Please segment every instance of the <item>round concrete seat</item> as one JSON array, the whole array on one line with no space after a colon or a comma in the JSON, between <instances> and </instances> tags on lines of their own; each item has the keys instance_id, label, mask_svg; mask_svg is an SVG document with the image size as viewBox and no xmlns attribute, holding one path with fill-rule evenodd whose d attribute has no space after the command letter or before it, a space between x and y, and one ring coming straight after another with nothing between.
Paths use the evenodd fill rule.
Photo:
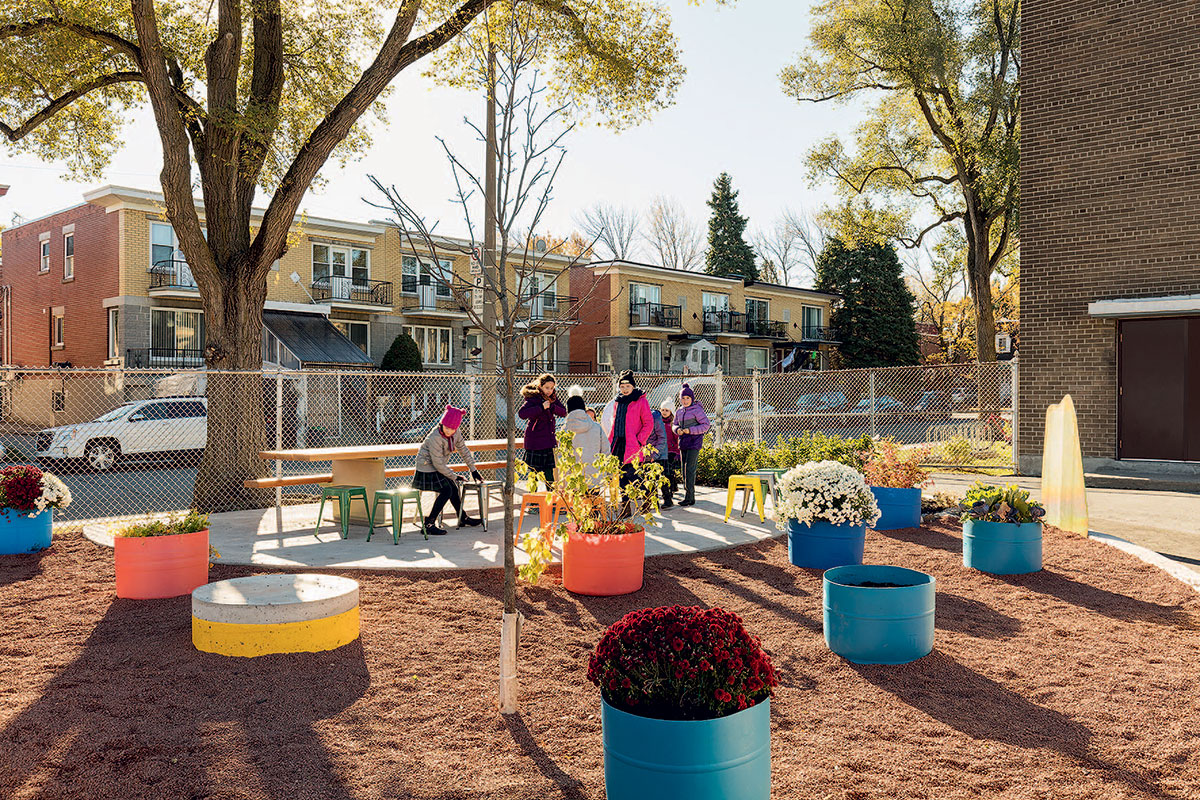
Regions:
<instances>
[{"instance_id":1,"label":"round concrete seat","mask_svg":"<svg viewBox=\"0 0 1200 800\"><path fill-rule=\"evenodd\" d=\"M252 576L209 583L192 592L192 622L193 642L198 650L226 655L251 657L272 654L331 650L355 640L359 634L358 581L343 577L314 574Z\"/></svg>"}]
</instances>

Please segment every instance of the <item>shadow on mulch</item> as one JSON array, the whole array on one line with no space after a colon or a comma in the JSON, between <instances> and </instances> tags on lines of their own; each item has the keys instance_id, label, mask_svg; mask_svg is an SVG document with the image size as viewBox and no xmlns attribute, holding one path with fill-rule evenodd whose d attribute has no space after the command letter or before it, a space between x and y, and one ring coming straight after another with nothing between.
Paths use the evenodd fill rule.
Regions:
<instances>
[{"instance_id":1,"label":"shadow on mulch","mask_svg":"<svg viewBox=\"0 0 1200 800\"><path fill-rule=\"evenodd\" d=\"M953 553L962 553L962 539L935 528L923 527L881 531L872 530L871 534L889 539Z\"/></svg>"},{"instance_id":2,"label":"shadow on mulch","mask_svg":"<svg viewBox=\"0 0 1200 800\"><path fill-rule=\"evenodd\" d=\"M563 771L553 759L536 741L521 713L502 716L503 724L522 753L532 761L539 771L559 789L566 800L585 800L589 797L582 782Z\"/></svg>"},{"instance_id":3,"label":"shadow on mulch","mask_svg":"<svg viewBox=\"0 0 1200 800\"><path fill-rule=\"evenodd\" d=\"M53 546L49 549L41 550L34 553L29 553L0 556L0 586L18 583L42 575L42 561L52 550Z\"/></svg>"},{"instance_id":4,"label":"shadow on mulch","mask_svg":"<svg viewBox=\"0 0 1200 800\"><path fill-rule=\"evenodd\" d=\"M936 593L936 605L935 622L938 629L958 632L981 638L996 639L1007 638L1021 631L1022 625L1018 619L998 611L985 603L940 590Z\"/></svg>"},{"instance_id":5,"label":"shadow on mulch","mask_svg":"<svg viewBox=\"0 0 1200 800\"><path fill-rule=\"evenodd\" d=\"M338 714L362 697L370 683L362 646L358 640L335 651L234 659L196 651L191 641L189 596L157 601L114 600L76 657L49 682L39 699L7 723L0 734L0 747L7 755L0 763L0 786L21 787L48 765L56 767L55 785L70 788L71 797L105 798L134 773L143 787L161 797L203 797L229 788L210 785L203 754L222 745L222 737L250 743L263 756L247 762L246 782L260 785L266 797L282 800L305 796L310 780L318 779L324 799L351 800L351 790L339 781L339 770L313 725ZM157 673L173 675L170 682L146 680ZM148 684L157 688L151 697L141 688Z\"/></svg>"},{"instance_id":6,"label":"shadow on mulch","mask_svg":"<svg viewBox=\"0 0 1200 800\"><path fill-rule=\"evenodd\" d=\"M991 577L1009 584L1056 597L1064 602L1085 608L1121 621L1140 621L1192 630L1200 629L1200 621L1177 606L1169 606L1138 599L1084 583L1048 569L1044 569L1038 572L1021 575L995 575Z\"/></svg>"},{"instance_id":7,"label":"shadow on mulch","mask_svg":"<svg viewBox=\"0 0 1200 800\"><path fill-rule=\"evenodd\" d=\"M991 740L1002 744L1029 749L1051 749L1090 769L1098 770L1136 790L1161 798L1174 798L1145 776L1090 754L1092 733L1087 727L1058 712L1038 705L960 663L945 653L935 649L930 655L902 667L848 664L867 681L890 693L910 706L976 740Z\"/></svg>"}]
</instances>

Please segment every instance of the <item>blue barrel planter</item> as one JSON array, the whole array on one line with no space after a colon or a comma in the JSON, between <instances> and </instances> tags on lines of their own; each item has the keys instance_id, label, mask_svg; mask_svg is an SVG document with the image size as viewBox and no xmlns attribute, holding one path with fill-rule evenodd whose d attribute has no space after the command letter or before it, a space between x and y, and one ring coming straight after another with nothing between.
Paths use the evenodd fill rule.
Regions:
<instances>
[{"instance_id":1,"label":"blue barrel planter","mask_svg":"<svg viewBox=\"0 0 1200 800\"><path fill-rule=\"evenodd\" d=\"M20 512L9 509L0 511L0 555L36 552L50 547L52 534L52 512L47 510L30 517L28 512Z\"/></svg>"},{"instance_id":2,"label":"blue barrel planter","mask_svg":"<svg viewBox=\"0 0 1200 800\"><path fill-rule=\"evenodd\" d=\"M838 566L862 563L865 541L866 525L835 524L823 520L815 520L810 524L801 524L795 519L788 519L788 546L789 560L793 565L804 568L825 569Z\"/></svg>"},{"instance_id":3,"label":"blue barrel planter","mask_svg":"<svg viewBox=\"0 0 1200 800\"><path fill-rule=\"evenodd\" d=\"M873 486L869 488L874 495L881 514L878 522L873 526L875 530L893 530L919 527L921 523L921 488L893 488Z\"/></svg>"},{"instance_id":4,"label":"blue barrel planter","mask_svg":"<svg viewBox=\"0 0 1200 800\"><path fill-rule=\"evenodd\" d=\"M1043 539L1041 522L1023 523L1004 523L966 519L963 525L963 566L992 574L1003 575L1025 574L1042 570Z\"/></svg>"},{"instance_id":5,"label":"blue barrel planter","mask_svg":"<svg viewBox=\"0 0 1200 800\"><path fill-rule=\"evenodd\" d=\"M630 714L602 702L602 720L606 797L611 800L768 800L771 793L770 704L768 699L756 705L728 716L710 720L688 721L654 719Z\"/></svg>"},{"instance_id":6,"label":"blue barrel planter","mask_svg":"<svg viewBox=\"0 0 1200 800\"><path fill-rule=\"evenodd\" d=\"M823 608L824 634L827 645L832 651L853 663L895 665L909 663L929 654L933 647L935 627L935 579L926 573L899 567L880 565L851 565L825 571L823 582Z\"/></svg>"}]
</instances>

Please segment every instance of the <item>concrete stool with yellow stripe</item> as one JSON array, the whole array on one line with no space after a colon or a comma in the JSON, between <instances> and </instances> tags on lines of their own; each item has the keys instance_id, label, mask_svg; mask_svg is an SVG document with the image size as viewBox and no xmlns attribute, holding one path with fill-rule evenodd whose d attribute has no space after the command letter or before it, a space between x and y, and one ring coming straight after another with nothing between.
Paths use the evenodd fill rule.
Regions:
<instances>
[{"instance_id":1,"label":"concrete stool with yellow stripe","mask_svg":"<svg viewBox=\"0 0 1200 800\"><path fill-rule=\"evenodd\" d=\"M359 637L359 583L346 577L315 574L245 576L209 583L192 592L192 632L194 646L201 651L233 656L253 657L271 654L333 650Z\"/></svg>"}]
</instances>

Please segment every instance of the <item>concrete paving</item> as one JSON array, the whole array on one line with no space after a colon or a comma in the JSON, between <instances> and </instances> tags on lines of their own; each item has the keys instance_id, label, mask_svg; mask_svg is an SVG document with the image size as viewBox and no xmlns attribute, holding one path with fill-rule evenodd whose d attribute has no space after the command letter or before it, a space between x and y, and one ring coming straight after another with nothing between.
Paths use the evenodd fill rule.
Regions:
<instances>
[{"instance_id":1,"label":"concrete paving","mask_svg":"<svg viewBox=\"0 0 1200 800\"><path fill-rule=\"evenodd\" d=\"M1148 489L1094 488L1089 485L1087 491L1090 530L1126 540L1159 554L1200 574L1200 493ZM980 477L959 474L934 474L935 488L960 494ZM997 477L983 479L995 484L1016 483L1029 490L1034 498L1040 497L1040 477Z\"/></svg>"},{"instance_id":2,"label":"concrete paving","mask_svg":"<svg viewBox=\"0 0 1200 800\"><path fill-rule=\"evenodd\" d=\"M290 568L371 569L421 569L426 570L491 568L503 565L503 521L496 503L486 531L479 527L456 530L447 516L449 534L424 540L410 523L402 528L399 545L393 544L390 527L379 526L368 543L365 526L351 524L349 539L340 539L340 526L327 519L314 537L317 504L284 507L282 533L277 529L275 508L214 514L210 518L210 545L221 554L213 561L219 563ZM674 507L664 510L656 526L646 531L646 556L724 549L781 535L770 516L771 508L768 500L765 524L751 510L743 519L736 508L728 523L724 522L725 490L697 487L697 504L689 508ZM100 544L111 547L112 537L105 525L84 525L84 535ZM527 532L537 526L536 516L527 515L522 531ZM518 535L517 564L527 563ZM561 555L556 547L553 558L557 562Z\"/></svg>"}]
</instances>

